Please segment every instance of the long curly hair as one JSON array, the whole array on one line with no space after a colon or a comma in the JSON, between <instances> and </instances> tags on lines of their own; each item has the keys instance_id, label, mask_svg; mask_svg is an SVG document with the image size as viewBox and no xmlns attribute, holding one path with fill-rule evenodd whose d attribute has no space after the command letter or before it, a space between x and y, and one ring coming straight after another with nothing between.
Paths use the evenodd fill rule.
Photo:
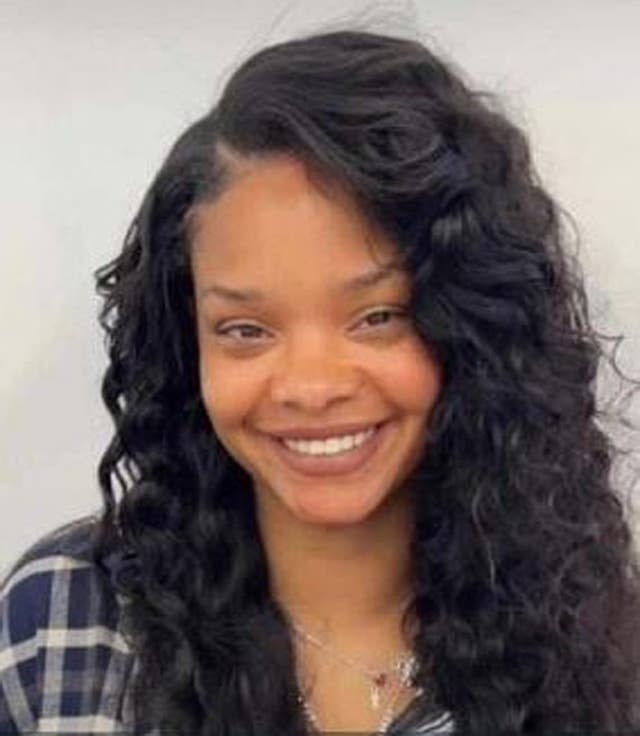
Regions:
<instances>
[{"instance_id":1,"label":"long curly hair","mask_svg":"<svg viewBox=\"0 0 640 736\"><path fill-rule=\"evenodd\" d=\"M134 685L137 717L169 734L306 734L309 728L298 700L290 620L270 594L269 573L256 522L251 478L228 454L213 431L200 398L188 216L195 203L214 200L233 180L236 163L282 153L294 155L321 181L338 182L353 196L363 214L392 236L412 278L411 311L417 333L440 356L444 386L430 418L429 447L415 471L416 525L411 543L415 590L409 613L419 621L413 644L420 664L415 683L453 716L460 733L618 732L639 724L640 657L637 631L640 620L640 577L627 511L611 480L616 444L600 425L594 384L606 353L590 319L581 268L569 250L562 210L544 189L533 166L526 136L506 115L493 95L474 90L464 75L416 40L346 29L315 34L264 48L245 61L230 77L216 106L179 137L147 192L117 258L96 271L109 359L102 394L116 431L98 466L104 504L94 554L126 601L126 635L140 663Z\"/></svg>"}]
</instances>

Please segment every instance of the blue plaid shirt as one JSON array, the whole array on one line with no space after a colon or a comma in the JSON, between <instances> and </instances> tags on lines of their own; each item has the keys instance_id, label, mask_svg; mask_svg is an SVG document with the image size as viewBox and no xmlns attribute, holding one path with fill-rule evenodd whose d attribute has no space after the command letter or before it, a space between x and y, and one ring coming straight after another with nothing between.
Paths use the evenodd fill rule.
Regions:
<instances>
[{"instance_id":1,"label":"blue plaid shirt","mask_svg":"<svg viewBox=\"0 0 640 736\"><path fill-rule=\"evenodd\" d=\"M132 720L127 684L133 672L134 659L119 630L120 605L104 576L89 559L88 520L84 519L61 528L43 538L21 557L3 582L0 594L0 734L47 733L138 733Z\"/></svg>"},{"instance_id":2,"label":"blue plaid shirt","mask_svg":"<svg viewBox=\"0 0 640 736\"><path fill-rule=\"evenodd\" d=\"M9 572L0 589L0 735L34 733L77 734L112 733L158 736L159 730L142 728L134 722L129 684L136 672L136 661L121 634L120 624L122 604L106 577L91 561L88 530L95 519L90 517L70 524L47 535L24 554ZM431 717L413 733L444 734L453 733L453 722L447 713Z\"/></svg>"}]
</instances>

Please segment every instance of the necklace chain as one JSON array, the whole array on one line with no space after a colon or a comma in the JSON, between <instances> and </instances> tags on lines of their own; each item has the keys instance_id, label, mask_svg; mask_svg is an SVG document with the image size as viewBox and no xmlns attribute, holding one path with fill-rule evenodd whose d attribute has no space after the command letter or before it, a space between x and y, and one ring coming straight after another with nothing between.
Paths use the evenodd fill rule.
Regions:
<instances>
[{"instance_id":1,"label":"necklace chain","mask_svg":"<svg viewBox=\"0 0 640 736\"><path fill-rule=\"evenodd\" d=\"M405 651L395 659L392 665L385 670L372 669L367 667L353 659L336 651L320 640L316 637L310 634L296 624L294 628L299 635L319 648L325 651L335 658L367 677L374 680L384 674L394 671L401 672L406 662L407 658L411 656L410 651Z\"/></svg>"},{"instance_id":2,"label":"necklace chain","mask_svg":"<svg viewBox=\"0 0 640 736\"><path fill-rule=\"evenodd\" d=\"M304 630L301 626L294 624L294 630L298 635L332 656L336 659L370 680L370 700L373 710L379 710L381 706L381 691L388 682L390 674L397 672L399 679L389 699L377 729L379 733L384 733L392 721L394 713L395 704L403 688L408 686L417 668L417 661L415 655L405 650L386 670L374 670L358 662L352 658L337 652L316 637ZM321 728L317 717L306 698L300 694L299 700L308 718L320 732ZM418 694L422 693L422 689L418 689Z\"/></svg>"}]
</instances>

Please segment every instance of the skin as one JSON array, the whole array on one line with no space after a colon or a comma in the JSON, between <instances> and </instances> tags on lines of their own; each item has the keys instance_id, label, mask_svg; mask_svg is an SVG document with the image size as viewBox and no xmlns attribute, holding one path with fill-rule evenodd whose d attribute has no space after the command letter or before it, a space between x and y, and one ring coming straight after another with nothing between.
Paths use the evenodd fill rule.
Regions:
<instances>
[{"instance_id":1,"label":"skin","mask_svg":"<svg viewBox=\"0 0 640 736\"><path fill-rule=\"evenodd\" d=\"M213 202L197 204L192 213L192 271L195 294L202 398L215 433L232 456L253 478L258 522L270 570L273 593L298 622L311 631L329 633L334 647L371 662L371 639L376 636L378 657L384 661L404 647L398 627L400 606L411 589L409 546L413 513L405 482L422 451L428 419L441 387L441 370L406 316L393 316L408 305L410 280L403 272L359 293L337 292L336 283L394 259L395 245L368 225L353 203L340 190L320 191L299 162L282 155L244 166L229 188ZM351 422L375 423L389 419L391 431L366 467L355 473L329 477L302 477L282 463L265 433L275 430ZM213 282L235 289L258 289L266 294L263 301L236 303L209 291ZM222 335L220 330L241 324L254 326ZM383 308L392 310L371 321L364 316Z\"/></svg>"}]
</instances>

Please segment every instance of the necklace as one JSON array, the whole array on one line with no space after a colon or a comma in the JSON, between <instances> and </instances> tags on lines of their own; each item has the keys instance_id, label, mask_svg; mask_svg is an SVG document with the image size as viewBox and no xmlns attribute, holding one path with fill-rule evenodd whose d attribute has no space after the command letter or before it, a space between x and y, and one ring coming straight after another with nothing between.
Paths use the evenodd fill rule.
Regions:
<instances>
[{"instance_id":1,"label":"necklace","mask_svg":"<svg viewBox=\"0 0 640 736\"><path fill-rule=\"evenodd\" d=\"M401 680L397 685L391 697L379 723L376 729L376 733L384 734L392 722L394 715L395 704L403 686L407 685L408 681ZM307 717L318 731L322 731L319 720L308 701L303 695L299 695L298 700L302 707ZM416 694L419 695L423 692L422 688L418 688Z\"/></svg>"},{"instance_id":2,"label":"necklace","mask_svg":"<svg viewBox=\"0 0 640 736\"><path fill-rule=\"evenodd\" d=\"M377 729L379 733L384 733L393 719L395 704L403 688L408 687L417 669L417 661L415 655L407 651L403 652L386 670L374 670L334 650L298 625L294 623L294 629L298 635L332 656L339 661L364 676L370 682L370 704L375 711L379 710L382 704L381 694L383 689L389 684L392 674L397 674L398 682L388 699L380 722ZM304 695L299 695L298 699L310 721L320 731L320 725L317 717ZM422 689L418 689L418 694L422 693Z\"/></svg>"},{"instance_id":3,"label":"necklace","mask_svg":"<svg viewBox=\"0 0 640 736\"><path fill-rule=\"evenodd\" d=\"M343 663L361 674L370 681L370 697L371 707L375 710L380 710L382 690L388 685L392 674L397 672L402 683L406 680L408 682L413 673L415 657L408 651L403 652L386 670L374 670L365 666L353 659L336 651L320 640L307 632L298 625L294 625L297 634Z\"/></svg>"}]
</instances>

